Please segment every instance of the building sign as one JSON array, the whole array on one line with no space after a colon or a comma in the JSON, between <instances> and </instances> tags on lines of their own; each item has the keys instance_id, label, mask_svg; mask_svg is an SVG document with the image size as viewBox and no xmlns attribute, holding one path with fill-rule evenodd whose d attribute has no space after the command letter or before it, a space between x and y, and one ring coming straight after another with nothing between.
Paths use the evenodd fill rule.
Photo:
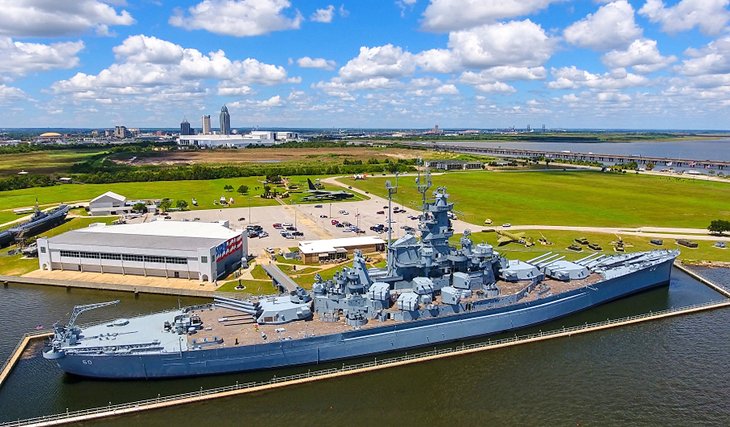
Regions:
<instances>
[{"instance_id":1,"label":"building sign","mask_svg":"<svg viewBox=\"0 0 730 427\"><path fill-rule=\"evenodd\" d=\"M241 249L242 247L242 236L240 235L230 239L216 247L216 263L226 258L233 253Z\"/></svg>"}]
</instances>

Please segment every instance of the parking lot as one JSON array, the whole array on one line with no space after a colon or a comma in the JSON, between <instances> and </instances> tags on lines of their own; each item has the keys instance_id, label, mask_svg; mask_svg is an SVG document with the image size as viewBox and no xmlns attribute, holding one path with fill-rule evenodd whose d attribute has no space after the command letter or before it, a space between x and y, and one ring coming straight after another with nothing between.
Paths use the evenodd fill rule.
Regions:
<instances>
[{"instance_id":1,"label":"parking lot","mask_svg":"<svg viewBox=\"0 0 730 427\"><path fill-rule=\"evenodd\" d=\"M177 212L167 214L174 220L181 220L211 222L222 220L229 220L230 227L236 229L244 229L249 225L259 225L269 234L266 238L249 238L249 253L259 256L267 247L280 248L297 247L300 240L314 240L353 237L356 233L346 231L345 227L339 228L332 224L333 219L339 222L347 222L365 231L365 235L376 235L386 240L387 233L378 234L369 228L381 224L387 227L387 200L370 194L371 199L362 201L295 205L285 205L247 208L243 207ZM418 220L409 219L409 216L418 216L420 212L393 203L393 208L398 207L400 212L393 214L393 238L402 237L405 233L403 226L416 227ZM305 235L291 239L284 237L271 226L275 223L290 224ZM147 215L128 222L151 221L162 216ZM460 221L454 221L454 232L462 232L467 225Z\"/></svg>"}]
</instances>

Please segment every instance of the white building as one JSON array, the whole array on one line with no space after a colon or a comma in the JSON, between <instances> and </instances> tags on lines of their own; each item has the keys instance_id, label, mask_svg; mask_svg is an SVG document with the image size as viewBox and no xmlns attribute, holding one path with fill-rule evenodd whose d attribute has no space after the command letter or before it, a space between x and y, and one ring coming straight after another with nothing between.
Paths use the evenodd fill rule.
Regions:
<instances>
[{"instance_id":1,"label":"white building","mask_svg":"<svg viewBox=\"0 0 730 427\"><path fill-rule=\"evenodd\" d=\"M91 216L112 215L121 215L130 213L132 210L132 206L128 205L126 197L110 191L109 191L93 199L89 203L89 211Z\"/></svg>"},{"instance_id":2,"label":"white building","mask_svg":"<svg viewBox=\"0 0 730 427\"><path fill-rule=\"evenodd\" d=\"M303 257L305 263L325 262L338 260L346 258L347 254L352 253L356 250L360 250L364 253L380 252L385 250L385 241L375 236L358 236L358 237L305 241L299 242L299 250Z\"/></svg>"},{"instance_id":3,"label":"white building","mask_svg":"<svg viewBox=\"0 0 730 427\"><path fill-rule=\"evenodd\" d=\"M69 270L74 271L182 278L211 282L225 276L240 266L248 252L246 235L241 231L232 230L222 224L214 223L171 221L156 221L148 223L117 225L99 225L67 232L51 238L38 238L39 267L44 270Z\"/></svg>"},{"instance_id":4,"label":"white building","mask_svg":"<svg viewBox=\"0 0 730 427\"><path fill-rule=\"evenodd\" d=\"M282 132L276 132L275 137L276 140L284 142L295 141L301 141L299 133L295 132L291 132L286 131Z\"/></svg>"},{"instance_id":5,"label":"white building","mask_svg":"<svg viewBox=\"0 0 730 427\"><path fill-rule=\"evenodd\" d=\"M213 135L181 135L178 140L178 146L183 147L229 147L242 148L251 145L274 145L280 142L272 138L266 138L256 134L239 134L223 135L219 134Z\"/></svg>"}]
</instances>

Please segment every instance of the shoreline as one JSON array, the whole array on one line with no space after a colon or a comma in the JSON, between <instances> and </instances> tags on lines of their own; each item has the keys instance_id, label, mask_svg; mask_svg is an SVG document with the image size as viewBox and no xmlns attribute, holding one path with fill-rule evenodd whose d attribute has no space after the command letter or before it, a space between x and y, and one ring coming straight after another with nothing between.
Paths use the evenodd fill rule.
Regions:
<instances>
[{"instance_id":1,"label":"shoreline","mask_svg":"<svg viewBox=\"0 0 730 427\"><path fill-rule=\"evenodd\" d=\"M730 268L730 262L720 261L693 260L682 260L682 264L686 266L698 267L717 268Z\"/></svg>"}]
</instances>

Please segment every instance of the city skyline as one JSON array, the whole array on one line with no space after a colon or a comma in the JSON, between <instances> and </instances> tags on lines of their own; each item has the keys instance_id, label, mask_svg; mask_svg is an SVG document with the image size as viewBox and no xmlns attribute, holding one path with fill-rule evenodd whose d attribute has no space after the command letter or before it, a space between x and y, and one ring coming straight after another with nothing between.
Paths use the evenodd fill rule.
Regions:
<instances>
[{"instance_id":1,"label":"city skyline","mask_svg":"<svg viewBox=\"0 0 730 427\"><path fill-rule=\"evenodd\" d=\"M170 5L144 0L111 1L81 0L67 4L51 4L38 0L0 0L0 50L5 59L0 80L0 127L110 128L122 123L132 128L178 127L183 116L191 119L192 128L201 128L200 118L227 105L232 117L231 127L382 128L431 128L436 122L445 128L504 128L547 123L550 128L692 129L730 129L730 0L625 1L491 0L379 0L356 2L265 0L187 0Z\"/></svg>"}]
</instances>

